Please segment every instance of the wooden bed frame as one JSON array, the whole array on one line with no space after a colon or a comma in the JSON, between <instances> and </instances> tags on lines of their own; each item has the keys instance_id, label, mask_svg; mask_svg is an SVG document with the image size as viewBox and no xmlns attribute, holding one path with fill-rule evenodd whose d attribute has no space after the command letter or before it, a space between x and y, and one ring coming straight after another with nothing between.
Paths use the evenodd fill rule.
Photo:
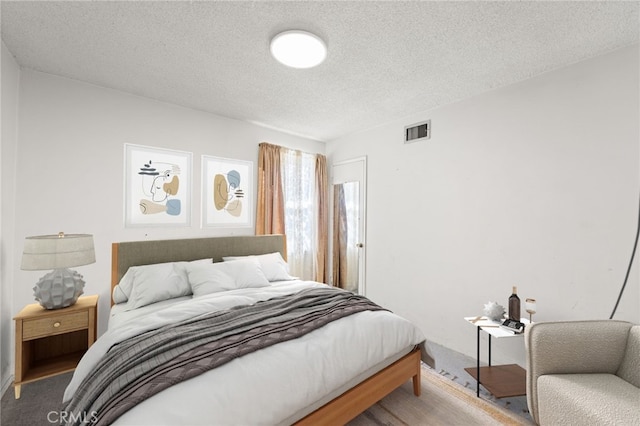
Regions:
<instances>
[{"instance_id":1,"label":"wooden bed frame","mask_svg":"<svg viewBox=\"0 0 640 426\"><path fill-rule=\"evenodd\" d=\"M212 257L214 262L222 261L222 256L239 256L280 252L286 260L286 239L284 235L266 235L264 236L240 236L147 241L112 243L112 262L111 293L129 267L133 266L176 261L189 261ZM300 420L295 424L302 425L330 425L343 424L351 420L410 379L413 383L413 392L418 397L421 392L421 350L417 347L408 354L363 381Z\"/></svg>"}]
</instances>

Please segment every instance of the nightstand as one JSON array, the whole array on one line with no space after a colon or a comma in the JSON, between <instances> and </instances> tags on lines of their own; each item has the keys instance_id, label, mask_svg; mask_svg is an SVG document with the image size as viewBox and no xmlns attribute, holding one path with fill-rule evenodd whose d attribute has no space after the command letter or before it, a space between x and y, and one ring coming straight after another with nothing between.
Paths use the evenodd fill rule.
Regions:
<instances>
[{"instance_id":1,"label":"nightstand","mask_svg":"<svg viewBox=\"0 0 640 426\"><path fill-rule=\"evenodd\" d=\"M66 308L51 310L44 309L41 305L36 303L25 306L14 318L15 322L15 378L14 383L16 399L20 398L21 385L74 370L80 359L91 345L95 342L97 333L97 307L98 295L80 297L74 305Z\"/></svg>"},{"instance_id":2,"label":"nightstand","mask_svg":"<svg viewBox=\"0 0 640 426\"><path fill-rule=\"evenodd\" d=\"M491 355L491 337L502 338L523 337L523 333L517 334L512 331L501 328L500 325L503 321L494 321L482 316L476 317L465 317L465 321L477 327L477 345L476 368L464 368L476 381L476 393L478 398L480 395L480 383L492 394L497 398L509 397L526 395L526 370L516 364L512 364L496 366L492 366ZM488 366L480 367L480 331L485 331L488 335ZM520 318L525 325L531 324L526 318Z\"/></svg>"}]
</instances>

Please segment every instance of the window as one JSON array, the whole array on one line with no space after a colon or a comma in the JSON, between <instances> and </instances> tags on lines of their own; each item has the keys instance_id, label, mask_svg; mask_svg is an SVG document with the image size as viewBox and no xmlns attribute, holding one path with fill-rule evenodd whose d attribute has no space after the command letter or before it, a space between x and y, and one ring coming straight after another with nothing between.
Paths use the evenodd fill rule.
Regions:
<instances>
[{"instance_id":1,"label":"window","mask_svg":"<svg viewBox=\"0 0 640 426\"><path fill-rule=\"evenodd\" d=\"M285 233L287 238L287 258L291 274L306 280L327 282L328 261L327 257L328 241L327 176L326 156L319 154L310 154L262 142L259 146L258 176L258 198L256 216L256 235Z\"/></svg>"},{"instance_id":2,"label":"window","mask_svg":"<svg viewBox=\"0 0 640 426\"><path fill-rule=\"evenodd\" d=\"M281 154L282 182L284 199L285 221L285 231L287 238L288 261L291 274L309 280L313 280L315 276L317 239L317 210L318 212L315 178L316 155L288 149L282 149Z\"/></svg>"}]
</instances>

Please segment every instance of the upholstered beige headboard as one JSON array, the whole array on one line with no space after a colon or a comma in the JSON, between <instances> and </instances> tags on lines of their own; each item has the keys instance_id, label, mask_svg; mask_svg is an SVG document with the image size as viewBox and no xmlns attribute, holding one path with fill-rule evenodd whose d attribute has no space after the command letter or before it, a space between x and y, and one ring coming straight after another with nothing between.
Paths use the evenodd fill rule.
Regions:
<instances>
[{"instance_id":1,"label":"upholstered beige headboard","mask_svg":"<svg viewBox=\"0 0 640 426\"><path fill-rule=\"evenodd\" d=\"M207 258L212 258L214 262L222 261L222 256L239 256L264 254L278 252L286 259L286 237L282 235L264 235L260 236L237 236L164 240L152 240L112 243L112 260L111 293L129 267L143 265L176 261L189 261Z\"/></svg>"}]
</instances>

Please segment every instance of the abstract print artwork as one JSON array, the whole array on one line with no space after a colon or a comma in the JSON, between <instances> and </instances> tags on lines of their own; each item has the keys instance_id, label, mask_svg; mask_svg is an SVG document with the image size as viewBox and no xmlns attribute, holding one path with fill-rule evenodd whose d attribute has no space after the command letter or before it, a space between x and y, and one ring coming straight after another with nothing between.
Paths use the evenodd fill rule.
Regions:
<instances>
[{"instance_id":1,"label":"abstract print artwork","mask_svg":"<svg viewBox=\"0 0 640 426\"><path fill-rule=\"evenodd\" d=\"M125 226L186 226L190 225L191 183L191 173L192 153L130 144L125 144Z\"/></svg>"},{"instance_id":2,"label":"abstract print artwork","mask_svg":"<svg viewBox=\"0 0 640 426\"><path fill-rule=\"evenodd\" d=\"M253 165L252 161L246 161L207 156L202 156L203 186L203 226L252 227L251 219L252 179Z\"/></svg>"}]
</instances>

